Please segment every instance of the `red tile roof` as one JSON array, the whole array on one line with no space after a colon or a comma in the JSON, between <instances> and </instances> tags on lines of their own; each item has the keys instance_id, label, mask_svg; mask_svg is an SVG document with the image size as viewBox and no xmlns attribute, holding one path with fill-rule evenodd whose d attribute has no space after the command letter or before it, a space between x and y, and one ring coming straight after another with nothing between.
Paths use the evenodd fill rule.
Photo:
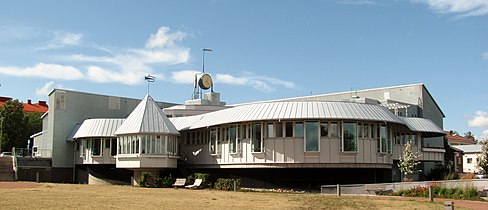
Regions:
<instances>
[{"instance_id":1,"label":"red tile roof","mask_svg":"<svg viewBox=\"0 0 488 210\"><path fill-rule=\"evenodd\" d=\"M461 144L465 145L476 144L476 141L474 141L470 139L459 135L451 132L450 131L446 131L446 137L448 141L449 144Z\"/></svg>"},{"instance_id":2,"label":"red tile roof","mask_svg":"<svg viewBox=\"0 0 488 210\"><path fill-rule=\"evenodd\" d=\"M31 100L27 100L29 101L27 103L23 103L23 111L28 112L33 112L44 113L48 111L48 106L46 102L47 101L39 101L38 103L32 104ZM0 97L0 106L2 106L8 101L12 100L12 98L4 97Z\"/></svg>"}]
</instances>

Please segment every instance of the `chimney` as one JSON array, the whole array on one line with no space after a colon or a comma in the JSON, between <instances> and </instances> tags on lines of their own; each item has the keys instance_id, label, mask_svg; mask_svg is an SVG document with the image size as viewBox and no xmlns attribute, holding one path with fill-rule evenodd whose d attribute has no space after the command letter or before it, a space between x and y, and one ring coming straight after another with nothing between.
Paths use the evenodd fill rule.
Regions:
<instances>
[{"instance_id":1,"label":"chimney","mask_svg":"<svg viewBox=\"0 0 488 210\"><path fill-rule=\"evenodd\" d=\"M454 130L450 130L449 132L449 136L450 134L452 137L453 131Z\"/></svg>"},{"instance_id":2,"label":"chimney","mask_svg":"<svg viewBox=\"0 0 488 210\"><path fill-rule=\"evenodd\" d=\"M29 98L27 103L30 105L32 104L31 98L30 100Z\"/></svg>"},{"instance_id":3,"label":"chimney","mask_svg":"<svg viewBox=\"0 0 488 210\"><path fill-rule=\"evenodd\" d=\"M40 101L38 102L40 106L46 106L47 107L46 101Z\"/></svg>"}]
</instances>

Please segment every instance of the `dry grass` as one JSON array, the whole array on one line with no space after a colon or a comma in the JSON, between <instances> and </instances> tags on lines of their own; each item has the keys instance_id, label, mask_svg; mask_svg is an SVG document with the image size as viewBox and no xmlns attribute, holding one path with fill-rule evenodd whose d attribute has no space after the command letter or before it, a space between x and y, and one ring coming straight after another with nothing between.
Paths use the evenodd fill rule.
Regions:
<instances>
[{"instance_id":1,"label":"dry grass","mask_svg":"<svg viewBox=\"0 0 488 210\"><path fill-rule=\"evenodd\" d=\"M126 186L103 186L60 184L45 184L35 188L11 189L0 189L0 209L128 209L248 209L356 209L443 209L442 203L421 202L412 200L380 199L373 197L355 197L345 196L341 197L312 194L273 193L265 192L233 192L210 190L164 189L139 188Z\"/></svg>"}]
</instances>

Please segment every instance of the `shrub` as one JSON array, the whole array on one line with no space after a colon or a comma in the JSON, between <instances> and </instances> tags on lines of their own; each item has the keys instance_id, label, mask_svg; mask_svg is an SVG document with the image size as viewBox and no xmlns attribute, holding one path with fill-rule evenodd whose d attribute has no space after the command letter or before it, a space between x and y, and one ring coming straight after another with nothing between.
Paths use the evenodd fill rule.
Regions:
<instances>
[{"instance_id":1,"label":"shrub","mask_svg":"<svg viewBox=\"0 0 488 210\"><path fill-rule=\"evenodd\" d=\"M237 189L238 191L240 188L240 179L226 179L220 178L215 182L214 187L215 189L231 191L234 190L234 181L236 181Z\"/></svg>"},{"instance_id":2,"label":"shrub","mask_svg":"<svg viewBox=\"0 0 488 210\"><path fill-rule=\"evenodd\" d=\"M149 172L142 172L141 176L138 182L140 187L153 187L154 185L154 180L151 173Z\"/></svg>"},{"instance_id":3,"label":"shrub","mask_svg":"<svg viewBox=\"0 0 488 210\"><path fill-rule=\"evenodd\" d=\"M434 197L443 198L457 199L474 200L479 200L480 196L478 191L475 187L457 188L449 188L433 183L432 185L433 189ZM400 190L394 194L398 196L415 197L428 197L429 189L428 191L428 186L415 186L408 190Z\"/></svg>"}]
</instances>

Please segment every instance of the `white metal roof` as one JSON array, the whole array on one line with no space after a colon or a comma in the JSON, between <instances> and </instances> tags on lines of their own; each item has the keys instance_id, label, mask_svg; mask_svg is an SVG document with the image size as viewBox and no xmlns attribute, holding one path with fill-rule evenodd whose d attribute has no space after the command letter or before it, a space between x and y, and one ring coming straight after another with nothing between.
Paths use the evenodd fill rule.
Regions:
<instances>
[{"instance_id":1,"label":"white metal roof","mask_svg":"<svg viewBox=\"0 0 488 210\"><path fill-rule=\"evenodd\" d=\"M102 137L115 137L115 132L119 126L121 126L124 121L124 119L86 119L81 125L77 125L78 129L75 127L73 130L77 129L74 134L72 138L75 139L79 138Z\"/></svg>"},{"instance_id":2,"label":"white metal roof","mask_svg":"<svg viewBox=\"0 0 488 210\"><path fill-rule=\"evenodd\" d=\"M425 132L434 133L445 134L445 131L438 126L430 120L428 119L423 118L403 117L399 117L404 123L411 131L420 132Z\"/></svg>"},{"instance_id":3,"label":"white metal roof","mask_svg":"<svg viewBox=\"0 0 488 210\"><path fill-rule=\"evenodd\" d=\"M116 135L133 134L151 133L154 134L170 134L179 135L179 132L152 98L151 96L147 95L138 105L127 118L119 128L115 132Z\"/></svg>"},{"instance_id":4,"label":"white metal roof","mask_svg":"<svg viewBox=\"0 0 488 210\"><path fill-rule=\"evenodd\" d=\"M478 144L474 145L455 145L451 147L454 147L461 150L465 153L481 153L482 151L482 146L481 144Z\"/></svg>"},{"instance_id":5,"label":"white metal roof","mask_svg":"<svg viewBox=\"0 0 488 210\"><path fill-rule=\"evenodd\" d=\"M444 131L428 119L418 118L410 118L398 117L382 106L370 104L347 102L267 102L269 103L252 104L244 105L217 111L196 116L184 117L170 118L178 130L195 129L224 124L253 121L276 120L313 119L348 120L376 121L396 123L406 125L411 131L436 133L444 135Z\"/></svg>"},{"instance_id":6,"label":"white metal roof","mask_svg":"<svg viewBox=\"0 0 488 210\"><path fill-rule=\"evenodd\" d=\"M222 124L251 121L274 120L312 119L364 120L369 121L395 122L393 123L405 124L398 117L385 108L381 106L369 104L346 102L269 102L271 103L250 104L217 111L201 115L200 119L194 118L179 119L179 118L172 119L177 125L178 129L186 128L193 129Z\"/></svg>"}]
</instances>

